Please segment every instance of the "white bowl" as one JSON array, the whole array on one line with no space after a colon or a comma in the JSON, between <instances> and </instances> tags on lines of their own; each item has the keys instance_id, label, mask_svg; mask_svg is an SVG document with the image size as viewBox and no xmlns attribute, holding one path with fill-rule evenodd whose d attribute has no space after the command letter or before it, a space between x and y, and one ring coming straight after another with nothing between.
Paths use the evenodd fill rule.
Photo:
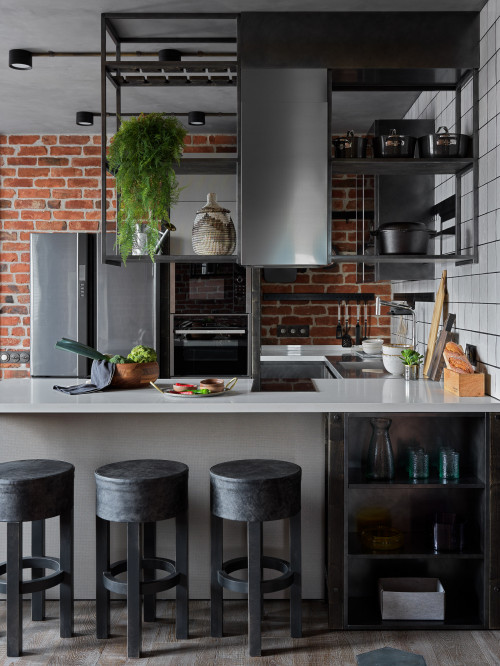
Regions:
<instances>
[{"instance_id":1,"label":"white bowl","mask_svg":"<svg viewBox=\"0 0 500 666\"><path fill-rule=\"evenodd\" d=\"M363 340L361 344L364 352L368 354L376 354L381 352L384 340L380 338L368 338L365 340Z\"/></svg>"},{"instance_id":2,"label":"white bowl","mask_svg":"<svg viewBox=\"0 0 500 666\"><path fill-rule=\"evenodd\" d=\"M385 369L390 373L396 375L403 375L404 371L404 365L401 359L399 358L403 349L413 349L412 345L396 344L384 344L382 347L382 358Z\"/></svg>"}]
</instances>

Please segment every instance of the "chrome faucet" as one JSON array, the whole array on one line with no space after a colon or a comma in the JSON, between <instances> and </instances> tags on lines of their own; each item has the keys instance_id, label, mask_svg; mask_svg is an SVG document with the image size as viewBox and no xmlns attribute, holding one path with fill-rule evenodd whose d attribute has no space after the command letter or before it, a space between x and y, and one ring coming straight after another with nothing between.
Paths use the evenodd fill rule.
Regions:
<instances>
[{"instance_id":1,"label":"chrome faucet","mask_svg":"<svg viewBox=\"0 0 500 666\"><path fill-rule=\"evenodd\" d=\"M410 313L412 316L413 327L412 332L412 346L415 351L416 349L416 313L414 309L407 305L396 302L383 300L377 296L376 298L375 313L378 317L381 313L381 306L383 305L391 308L390 314L395 315L400 315Z\"/></svg>"}]
</instances>

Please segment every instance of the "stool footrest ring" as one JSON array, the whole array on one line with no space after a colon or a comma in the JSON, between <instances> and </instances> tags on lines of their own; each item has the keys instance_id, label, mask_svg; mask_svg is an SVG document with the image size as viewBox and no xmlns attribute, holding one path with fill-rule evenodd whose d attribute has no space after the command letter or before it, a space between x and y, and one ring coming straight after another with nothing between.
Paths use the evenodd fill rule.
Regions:
<instances>
[{"instance_id":1,"label":"stool footrest ring","mask_svg":"<svg viewBox=\"0 0 500 666\"><path fill-rule=\"evenodd\" d=\"M148 571L157 570L169 571L169 575L163 577L157 580L140 582L140 594L145 595L158 593L170 589L178 584L180 576L176 569L176 563L172 560L165 558L155 557L157 558L143 558L141 561L141 568ZM116 562L111 565L109 571L103 572L103 584L106 589L112 592L123 595L127 595L127 581L116 580L116 576L127 571L127 560L122 560Z\"/></svg>"},{"instance_id":2,"label":"stool footrest ring","mask_svg":"<svg viewBox=\"0 0 500 666\"><path fill-rule=\"evenodd\" d=\"M293 583L294 577L294 573L289 562L279 558L268 556L263 556L261 560L261 568L270 569L280 571L283 575L267 580L261 580L261 588L263 594L279 591L287 588ZM236 592L248 594L248 582L231 576L233 572L248 568L248 557L241 557L229 560L223 563L221 568L217 573L217 579L220 585L226 589Z\"/></svg>"},{"instance_id":3,"label":"stool footrest ring","mask_svg":"<svg viewBox=\"0 0 500 666\"><path fill-rule=\"evenodd\" d=\"M54 572L48 575L35 579L22 581L20 585L20 594L28 594L43 591L59 585L64 579L65 573L60 567L60 563L59 558L47 556L33 556L29 557L23 557L22 562L23 569L30 568L45 569L49 569ZM7 594L7 581L3 579L0 583L0 593ZM7 563L3 561L0 565L0 575L5 574L7 569Z\"/></svg>"}]
</instances>

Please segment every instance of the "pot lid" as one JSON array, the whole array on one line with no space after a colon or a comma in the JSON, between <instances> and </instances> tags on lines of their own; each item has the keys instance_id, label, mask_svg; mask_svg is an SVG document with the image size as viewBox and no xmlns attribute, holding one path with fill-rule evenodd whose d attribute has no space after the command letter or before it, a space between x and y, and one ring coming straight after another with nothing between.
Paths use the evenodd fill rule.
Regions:
<instances>
[{"instance_id":1,"label":"pot lid","mask_svg":"<svg viewBox=\"0 0 500 666\"><path fill-rule=\"evenodd\" d=\"M401 232L408 231L428 231L428 230L425 224L421 222L391 222L380 225L379 231L397 231Z\"/></svg>"},{"instance_id":2,"label":"pot lid","mask_svg":"<svg viewBox=\"0 0 500 666\"><path fill-rule=\"evenodd\" d=\"M396 129L391 129L389 133L390 134L383 134L378 136L393 138L406 138L408 137L413 138L409 136L411 135L398 134Z\"/></svg>"},{"instance_id":3,"label":"pot lid","mask_svg":"<svg viewBox=\"0 0 500 666\"><path fill-rule=\"evenodd\" d=\"M446 137L453 138L457 138L461 136L465 136L469 137L466 135L455 133L449 131L448 127L444 126L440 126L436 131L436 133L434 134L426 135L431 137L446 138Z\"/></svg>"}]
</instances>

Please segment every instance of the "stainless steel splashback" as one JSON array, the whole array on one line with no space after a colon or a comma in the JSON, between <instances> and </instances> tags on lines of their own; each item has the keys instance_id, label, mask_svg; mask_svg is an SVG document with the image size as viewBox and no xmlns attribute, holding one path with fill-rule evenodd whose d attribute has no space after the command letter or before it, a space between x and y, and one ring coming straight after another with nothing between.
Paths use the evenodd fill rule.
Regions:
<instances>
[{"instance_id":1,"label":"stainless steel splashback","mask_svg":"<svg viewBox=\"0 0 500 666\"><path fill-rule=\"evenodd\" d=\"M328 262L330 243L329 149L330 145L329 128L328 76L326 69L265 69L241 68L241 264L253 266L302 266L323 265Z\"/></svg>"}]
</instances>

